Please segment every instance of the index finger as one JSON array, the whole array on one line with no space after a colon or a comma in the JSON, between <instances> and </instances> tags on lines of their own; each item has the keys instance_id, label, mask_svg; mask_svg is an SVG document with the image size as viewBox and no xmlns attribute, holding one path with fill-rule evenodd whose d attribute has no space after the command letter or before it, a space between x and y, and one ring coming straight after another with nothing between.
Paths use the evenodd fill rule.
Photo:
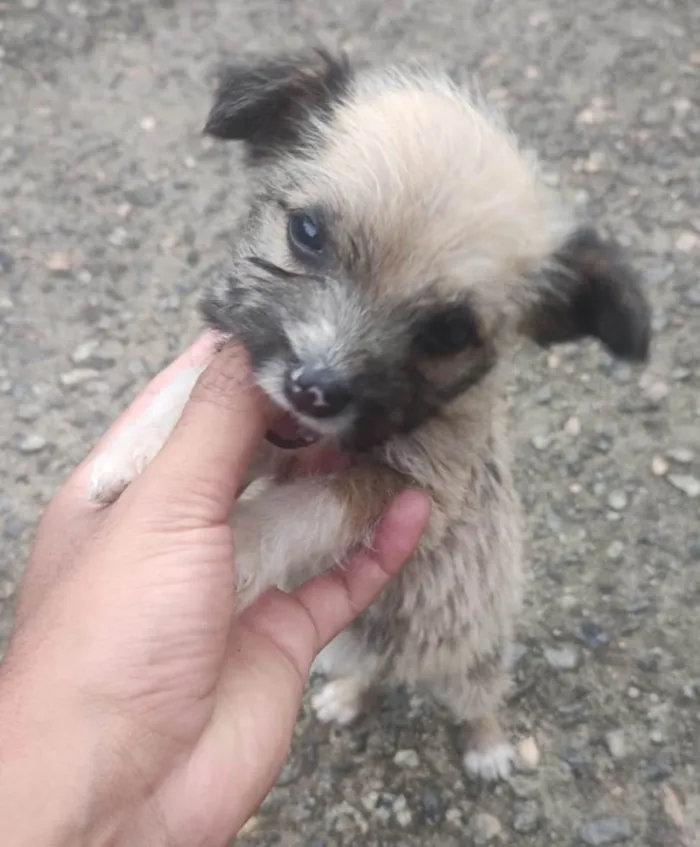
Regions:
<instances>
[{"instance_id":1,"label":"index finger","mask_svg":"<svg viewBox=\"0 0 700 847\"><path fill-rule=\"evenodd\" d=\"M243 477L264 432L264 400L254 381L245 350L230 341L212 360L200 377L176 426L166 443L143 474L131 485L125 494L147 498L152 519L163 519L170 523L177 520L180 528L185 520L189 526L222 523L228 519Z\"/></svg>"}]
</instances>

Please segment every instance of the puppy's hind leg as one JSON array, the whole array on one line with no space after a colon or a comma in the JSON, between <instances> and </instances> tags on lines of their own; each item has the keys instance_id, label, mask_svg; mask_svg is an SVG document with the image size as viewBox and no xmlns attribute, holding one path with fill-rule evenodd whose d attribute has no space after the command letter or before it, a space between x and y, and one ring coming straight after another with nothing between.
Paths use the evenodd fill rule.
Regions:
<instances>
[{"instance_id":1,"label":"puppy's hind leg","mask_svg":"<svg viewBox=\"0 0 700 847\"><path fill-rule=\"evenodd\" d=\"M433 696L448 709L456 723L466 728L466 747L463 757L463 765L469 776L486 780L506 779L510 774L515 756L514 748L508 740L497 717L497 712L508 682L501 656L495 654L477 661L465 675L459 677L443 679L432 687Z\"/></svg>"},{"instance_id":2,"label":"puppy's hind leg","mask_svg":"<svg viewBox=\"0 0 700 847\"><path fill-rule=\"evenodd\" d=\"M343 726L352 723L362 712L371 695L376 670L375 664L369 656L362 656L361 647L354 637L351 631L345 631L336 637L319 655L314 663L312 670L332 677L310 701L319 721L326 723L334 722Z\"/></svg>"}]
</instances>

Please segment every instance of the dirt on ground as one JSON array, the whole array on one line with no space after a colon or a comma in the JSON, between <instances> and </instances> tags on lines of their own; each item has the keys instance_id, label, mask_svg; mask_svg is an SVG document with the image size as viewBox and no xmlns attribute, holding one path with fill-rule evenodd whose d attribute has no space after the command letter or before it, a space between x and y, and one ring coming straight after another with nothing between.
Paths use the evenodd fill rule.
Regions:
<instances>
[{"instance_id":1,"label":"dirt on ground","mask_svg":"<svg viewBox=\"0 0 700 847\"><path fill-rule=\"evenodd\" d=\"M520 136L541 155L548 178L562 187L579 210L628 245L647 278L656 332L652 361L642 370L615 363L593 343L520 358L512 387L517 480L526 506L531 583L516 645L513 693L505 717L515 739L533 738L541 755L537 768L496 787L473 785L462 772L453 734L439 712L411 692L395 691L350 730L328 729L303 707L291 756L276 787L240 837L241 844L297 847L616 844L689 847L700 830L700 387L700 5L689 0L600 0L591 4L544 0L355 0L347 3L292 0L0 0L0 590L0 640L10 631L13 600L38 515L61 481L144 382L197 334L196 291L225 260L243 187L237 154L201 137L209 96L208 71L225 52L281 49L319 39L365 58L436 58L464 80L477 74L485 97L503 110Z\"/></svg>"}]
</instances>

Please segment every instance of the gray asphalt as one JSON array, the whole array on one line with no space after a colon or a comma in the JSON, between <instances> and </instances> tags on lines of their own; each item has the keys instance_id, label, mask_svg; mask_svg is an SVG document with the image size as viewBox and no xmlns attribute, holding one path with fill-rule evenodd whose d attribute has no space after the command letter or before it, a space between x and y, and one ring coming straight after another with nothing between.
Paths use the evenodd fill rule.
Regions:
<instances>
[{"instance_id":1,"label":"gray asphalt","mask_svg":"<svg viewBox=\"0 0 700 847\"><path fill-rule=\"evenodd\" d=\"M700 257L700 6L692 0L602 0L588 5L554 0L413 0L304 3L293 0L153 0L6 0L0 3L0 394L0 639L9 632L14 594L38 514L67 473L145 380L197 333L196 290L224 260L242 185L236 155L201 138L208 101L207 72L224 51L277 50L320 39L364 57L440 59L465 80L474 73L575 204L629 246L647 276L657 332L653 360L644 372L615 364L593 344L523 360L512 385L518 482L529 513L530 592L520 631L514 695L506 716L515 738L534 736L542 757L537 771L495 788L473 786L462 775L453 736L440 714L409 692L396 692L352 730L328 730L303 709L292 754L279 784L241 837L243 843L289 847L482 844L549 845L622 843L658 847L694 844L700 825L700 518L700 287L697 270Z\"/></svg>"}]
</instances>

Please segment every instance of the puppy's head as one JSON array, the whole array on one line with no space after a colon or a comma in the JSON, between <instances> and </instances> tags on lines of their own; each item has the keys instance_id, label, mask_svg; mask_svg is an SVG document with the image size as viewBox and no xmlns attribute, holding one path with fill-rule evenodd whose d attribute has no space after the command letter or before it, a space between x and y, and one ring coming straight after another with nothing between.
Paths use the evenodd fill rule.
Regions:
<instances>
[{"instance_id":1,"label":"puppy's head","mask_svg":"<svg viewBox=\"0 0 700 847\"><path fill-rule=\"evenodd\" d=\"M232 267L208 291L202 303L205 316L214 327L238 338L248 349L259 384L283 412L270 440L283 447L296 447L322 436L333 437L349 450L367 450L399 432L410 432L432 416L449 413L455 400L486 379L516 330L544 345L595 336L617 356L642 361L649 355L649 308L635 276L616 245L604 242L592 228L576 228L568 221L509 132L478 103L442 76L401 70L353 71L346 62L318 51L224 70L205 131L213 136L245 142L254 178L254 198L235 247Z\"/></svg>"}]
</instances>

